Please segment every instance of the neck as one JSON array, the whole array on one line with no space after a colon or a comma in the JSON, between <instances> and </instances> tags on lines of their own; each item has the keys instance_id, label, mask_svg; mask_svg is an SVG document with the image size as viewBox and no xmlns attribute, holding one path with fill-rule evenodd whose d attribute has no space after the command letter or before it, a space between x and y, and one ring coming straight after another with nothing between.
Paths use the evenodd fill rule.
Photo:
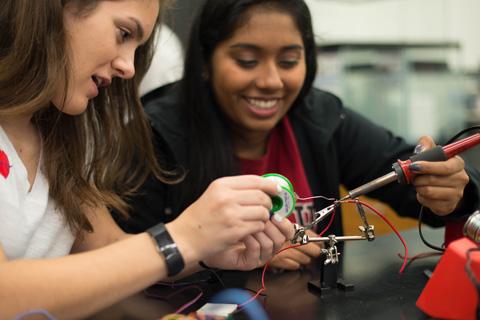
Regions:
<instances>
[{"instance_id":1,"label":"neck","mask_svg":"<svg viewBox=\"0 0 480 320\"><path fill-rule=\"evenodd\" d=\"M15 136L22 136L22 135L30 132L34 127L32 121L32 115L31 114L27 115L22 115L10 117L0 118L0 124L4 130L8 135Z\"/></svg>"},{"instance_id":2,"label":"neck","mask_svg":"<svg viewBox=\"0 0 480 320\"><path fill-rule=\"evenodd\" d=\"M266 153L267 149L268 139L270 132L254 132L251 133L234 134L234 147L236 156L243 159L258 159L262 157Z\"/></svg>"},{"instance_id":3,"label":"neck","mask_svg":"<svg viewBox=\"0 0 480 320\"><path fill-rule=\"evenodd\" d=\"M33 124L32 123L32 114L27 114L29 115L23 115L8 117L0 118L0 124L5 131L9 131L20 132L24 131L24 130L32 128Z\"/></svg>"}]
</instances>

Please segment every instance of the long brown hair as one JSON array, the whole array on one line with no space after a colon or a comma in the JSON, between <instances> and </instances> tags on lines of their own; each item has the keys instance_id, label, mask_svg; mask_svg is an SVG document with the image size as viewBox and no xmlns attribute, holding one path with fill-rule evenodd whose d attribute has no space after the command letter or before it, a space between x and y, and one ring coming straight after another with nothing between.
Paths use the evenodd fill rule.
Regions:
<instances>
[{"instance_id":1,"label":"long brown hair","mask_svg":"<svg viewBox=\"0 0 480 320\"><path fill-rule=\"evenodd\" d=\"M172 173L161 168L156 160L151 141L151 131L138 98L137 88L149 65L152 55L154 35L136 51L135 60L136 75L130 80L114 79L110 87L102 90L98 97L91 101L83 115L73 116L63 114L49 102L58 88L66 90L71 69L63 20L64 6L74 2L81 14L88 14L101 0L0 0L0 95L0 118L34 113L33 120L41 133L43 153L43 169L50 185L50 195L64 214L69 225L73 231L85 230L91 231L92 227L84 213L84 208L104 205L127 215L128 207L123 199L133 194L151 172L160 180L168 183L173 181ZM159 0L161 9L165 6L165 0ZM157 26L161 19L159 14Z\"/></svg>"}]
</instances>

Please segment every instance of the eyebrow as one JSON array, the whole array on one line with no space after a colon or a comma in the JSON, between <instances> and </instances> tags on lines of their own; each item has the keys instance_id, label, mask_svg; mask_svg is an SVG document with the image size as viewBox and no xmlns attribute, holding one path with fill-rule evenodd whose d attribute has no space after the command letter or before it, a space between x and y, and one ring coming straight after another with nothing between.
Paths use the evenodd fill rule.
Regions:
<instances>
[{"instance_id":1,"label":"eyebrow","mask_svg":"<svg viewBox=\"0 0 480 320\"><path fill-rule=\"evenodd\" d=\"M244 49L248 49L257 50L257 51L261 50L261 47L258 46L253 44L243 43L240 43L230 46L231 49L238 49L236 48ZM294 44L295 45L290 45L283 47L282 48L283 51L296 50L304 50L304 47L300 45Z\"/></svg>"}]
</instances>

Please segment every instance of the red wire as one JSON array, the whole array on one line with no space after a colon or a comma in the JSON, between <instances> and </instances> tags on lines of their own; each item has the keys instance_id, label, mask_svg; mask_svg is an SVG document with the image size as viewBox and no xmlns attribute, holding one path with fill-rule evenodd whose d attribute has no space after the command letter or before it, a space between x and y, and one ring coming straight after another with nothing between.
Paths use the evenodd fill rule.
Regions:
<instances>
[{"instance_id":1,"label":"red wire","mask_svg":"<svg viewBox=\"0 0 480 320\"><path fill-rule=\"evenodd\" d=\"M329 223L328 224L318 235L320 237L329 229L332 224L333 223L336 211L334 207Z\"/></svg>"},{"instance_id":2,"label":"red wire","mask_svg":"<svg viewBox=\"0 0 480 320\"><path fill-rule=\"evenodd\" d=\"M408 252L408 248L406 243L404 239L400 234L398 231L388 219L372 206L367 203L357 199L353 200L349 200L343 201L341 202L354 203L359 203L364 206L365 206L371 210L381 218L393 230L402 243L405 252L404 255L403 263L399 271L399 274L402 274L407 264Z\"/></svg>"},{"instance_id":3,"label":"red wire","mask_svg":"<svg viewBox=\"0 0 480 320\"><path fill-rule=\"evenodd\" d=\"M261 280L262 286L256 293L256 294L246 301L238 306L240 308L244 307L247 304L258 298L258 297L262 292L266 290L265 281L265 277L266 271L268 268L270 261L274 258L272 257L265 265L263 269L262 274ZM280 253L286 250L298 247L303 245L301 244L295 244L297 245L292 245L282 249L276 252L274 255L275 256Z\"/></svg>"}]
</instances>

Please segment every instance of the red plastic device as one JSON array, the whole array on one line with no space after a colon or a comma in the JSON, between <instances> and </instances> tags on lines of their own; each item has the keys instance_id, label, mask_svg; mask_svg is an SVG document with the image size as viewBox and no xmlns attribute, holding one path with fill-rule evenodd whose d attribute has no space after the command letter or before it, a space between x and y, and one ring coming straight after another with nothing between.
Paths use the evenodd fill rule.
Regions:
<instances>
[{"instance_id":1,"label":"red plastic device","mask_svg":"<svg viewBox=\"0 0 480 320\"><path fill-rule=\"evenodd\" d=\"M477 314L478 296L477 289L469 278L465 268L467 260L467 250L471 248L477 248L477 244L465 237L451 243L448 247L435 269L430 279L426 285L416 303L417 307L430 316L434 318L447 319L477 319ZM477 279L480 279L480 252L472 252L470 255L471 262L470 267Z\"/></svg>"}]
</instances>

